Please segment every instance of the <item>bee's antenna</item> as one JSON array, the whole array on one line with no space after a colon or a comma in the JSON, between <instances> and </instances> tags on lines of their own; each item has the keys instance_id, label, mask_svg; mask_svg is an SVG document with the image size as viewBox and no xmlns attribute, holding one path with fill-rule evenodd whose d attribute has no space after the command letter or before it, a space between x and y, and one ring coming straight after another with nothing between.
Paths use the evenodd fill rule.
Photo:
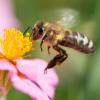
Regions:
<instances>
[{"instance_id":1,"label":"bee's antenna","mask_svg":"<svg viewBox=\"0 0 100 100\"><path fill-rule=\"evenodd\" d=\"M32 29L32 27L30 26L24 31L23 35L27 35L26 34L29 29Z\"/></svg>"}]
</instances>

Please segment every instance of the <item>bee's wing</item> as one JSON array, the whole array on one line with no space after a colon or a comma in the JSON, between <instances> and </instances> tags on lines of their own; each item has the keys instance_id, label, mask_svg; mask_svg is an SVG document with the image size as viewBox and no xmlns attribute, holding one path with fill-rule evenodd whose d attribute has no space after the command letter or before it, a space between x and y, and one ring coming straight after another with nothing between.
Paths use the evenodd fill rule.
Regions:
<instances>
[{"instance_id":1,"label":"bee's wing","mask_svg":"<svg viewBox=\"0 0 100 100\"><path fill-rule=\"evenodd\" d=\"M65 27L66 28L70 28L74 27L79 24L80 20L79 16L80 18L80 16L79 12L77 10L68 8L59 8L61 9L56 8L58 9L54 9L46 10L45 12L45 10L40 13L41 18L39 19L43 19L47 21L51 21L53 23L58 23Z\"/></svg>"},{"instance_id":2,"label":"bee's wing","mask_svg":"<svg viewBox=\"0 0 100 100\"><path fill-rule=\"evenodd\" d=\"M73 9L61 9L56 11L58 14L58 18L57 19L58 21L56 22L62 25L66 28L70 28L74 27L79 24L80 20L79 21L80 17L79 19L80 15L79 12Z\"/></svg>"}]
</instances>

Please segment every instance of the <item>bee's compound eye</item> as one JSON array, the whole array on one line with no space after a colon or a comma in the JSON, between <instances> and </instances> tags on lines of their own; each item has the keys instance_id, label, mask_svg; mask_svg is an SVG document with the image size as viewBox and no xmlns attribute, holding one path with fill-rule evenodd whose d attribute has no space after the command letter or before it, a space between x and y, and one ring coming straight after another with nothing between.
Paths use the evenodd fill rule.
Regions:
<instances>
[{"instance_id":1,"label":"bee's compound eye","mask_svg":"<svg viewBox=\"0 0 100 100\"><path fill-rule=\"evenodd\" d=\"M40 28L39 31L40 34L44 32L44 28Z\"/></svg>"}]
</instances>

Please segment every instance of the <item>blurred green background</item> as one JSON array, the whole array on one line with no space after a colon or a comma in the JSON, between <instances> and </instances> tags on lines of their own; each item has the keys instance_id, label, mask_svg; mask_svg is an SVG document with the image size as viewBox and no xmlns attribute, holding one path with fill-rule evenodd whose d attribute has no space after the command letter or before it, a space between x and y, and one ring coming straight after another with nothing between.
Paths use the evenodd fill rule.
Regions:
<instances>
[{"instance_id":1,"label":"blurred green background","mask_svg":"<svg viewBox=\"0 0 100 100\"><path fill-rule=\"evenodd\" d=\"M74 16L76 17L74 18L72 22L68 21L70 19L67 19L64 24L67 29L67 22L69 22L69 25L72 24L70 28L75 31L78 31L85 34L93 40L96 47L96 51L94 54L86 55L76 51L68 48L66 49L68 54L69 54L69 58L61 65L63 67L57 66L56 69L57 73L59 77L59 83L55 96L55 100L100 100L100 47L99 43L100 37L100 0L13 0L14 2L15 9L16 15L19 20L21 24L22 30L23 31L29 26L34 24L35 22L39 20L54 21L60 20L62 16L60 15L64 15L67 18L69 18L68 15L67 11L69 11L69 15ZM33 57L36 58L40 58L49 61L55 54L55 53L52 49L52 54L48 56L46 48L44 45L44 52L41 52L39 46L39 42L35 42L34 46L37 50L33 52ZM12 88L8 95L8 100L29 100L31 99L27 96L14 90Z\"/></svg>"}]
</instances>

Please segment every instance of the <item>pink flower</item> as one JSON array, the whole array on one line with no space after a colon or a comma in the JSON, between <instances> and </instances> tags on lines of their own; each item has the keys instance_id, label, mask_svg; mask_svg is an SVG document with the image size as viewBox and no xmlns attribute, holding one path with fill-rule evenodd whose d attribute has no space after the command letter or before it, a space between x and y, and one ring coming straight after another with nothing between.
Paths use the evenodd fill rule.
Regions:
<instances>
[{"instance_id":1,"label":"pink flower","mask_svg":"<svg viewBox=\"0 0 100 100\"><path fill-rule=\"evenodd\" d=\"M5 80L4 83L2 78L0 83L3 85L0 87L5 87L5 89L2 89L5 94L6 92L6 88L7 90L9 85L4 86L6 85L3 84L9 84L9 80L11 81L11 85L14 86L15 89L20 91L24 93L29 95L33 100L53 100L56 87L57 83L58 83L58 79L56 74L54 70L55 69L50 69L47 74L44 74L44 69L46 68L47 64L46 62L38 59L25 59L21 58L25 53L30 51L31 49L32 51L32 42L30 37L26 35L27 36L23 36L23 33L15 29L11 28L12 29L6 29L4 30L4 34L0 39L0 71L6 71L6 76L5 74L1 74L5 76ZM5 81L8 80L7 82Z\"/></svg>"},{"instance_id":2,"label":"pink flower","mask_svg":"<svg viewBox=\"0 0 100 100\"><path fill-rule=\"evenodd\" d=\"M16 31L14 29L10 29L10 32L6 29L6 32L4 30L5 28L15 27L19 27L19 24L15 17L11 0L0 0L0 35L2 35L3 31L8 34L6 34L6 38L0 38L0 92L1 92L5 95L7 94L9 87L9 86L13 86L15 89L28 95L34 100L52 100L54 97L55 90L58 82L58 78L54 70L55 69L50 69L47 74L44 74L44 70L47 65L48 64L44 61L39 59L34 59L28 60L30 59L23 59L19 57L21 57L25 54L24 53L30 50L31 44L29 40L25 37L24 45L16 45L21 42L19 38L17 39L20 41L17 41L15 37L17 32L20 34L22 33L18 31ZM28 42L29 48L25 49L27 51L21 51L21 50ZM13 30L14 32L16 33L12 34ZM12 38L12 37L15 39L14 41ZM23 37L22 34L21 37ZM1 41L2 39L2 43ZM5 80L4 78L5 76ZM9 40L11 41L8 41Z\"/></svg>"}]
</instances>

